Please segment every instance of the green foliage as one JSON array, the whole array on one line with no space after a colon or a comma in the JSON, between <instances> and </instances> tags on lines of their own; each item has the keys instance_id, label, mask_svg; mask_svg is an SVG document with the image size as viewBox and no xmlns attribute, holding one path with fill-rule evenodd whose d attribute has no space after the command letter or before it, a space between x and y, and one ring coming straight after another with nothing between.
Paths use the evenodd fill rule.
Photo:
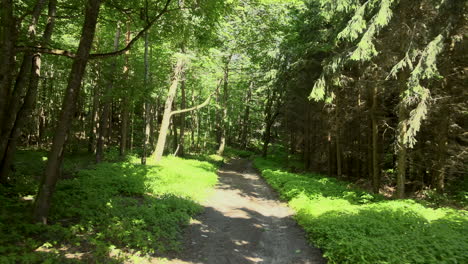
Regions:
<instances>
[{"instance_id":1,"label":"green foliage","mask_svg":"<svg viewBox=\"0 0 468 264\"><path fill-rule=\"evenodd\" d=\"M421 80L428 80L439 76L436 63L438 54L440 54L444 45L444 37L440 34L430 42L422 52L418 63L411 73L407 83L408 89L405 93L403 100L403 103L407 104L411 104L416 101L418 101L417 105L410 113L410 118L406 121L408 125L408 131L404 136L403 143L408 145L409 147L413 147L416 142L415 136L420 129L422 121L426 118L428 107L428 102L431 98L429 89L423 87L420 83Z\"/></svg>"},{"instance_id":2,"label":"green foliage","mask_svg":"<svg viewBox=\"0 0 468 264\"><path fill-rule=\"evenodd\" d=\"M83 256L86 261L106 263L120 262L129 255L142 255L179 250L182 227L188 224L193 215L200 212L202 208L197 202L205 198L209 190L217 181L216 173L219 157L206 156L206 161L182 159L175 157L165 157L158 166L151 165L145 166L139 165L139 159L131 156L127 162L113 163L101 163L77 172L73 178L64 179L59 182L53 198L50 220L51 224L46 226L29 223L32 202L28 199L10 195L6 197L3 189L1 193L0 229L2 234L0 238L0 263L41 263L46 260L52 263L74 262L64 257L69 252L93 252L92 256ZM34 154L24 154L27 158Z\"/></svg>"},{"instance_id":3,"label":"green foliage","mask_svg":"<svg viewBox=\"0 0 468 264\"><path fill-rule=\"evenodd\" d=\"M224 152L223 155L229 158L249 158L254 156L256 154L252 152L247 150L236 149L231 147L226 147Z\"/></svg>"},{"instance_id":4,"label":"green foliage","mask_svg":"<svg viewBox=\"0 0 468 264\"><path fill-rule=\"evenodd\" d=\"M322 75L315 82L309 98L318 101L325 100L329 101L334 98L325 97L326 90L328 82L332 82L339 74L344 65L353 61L365 62L370 60L379 54L373 42L381 30L389 24L393 14L392 9L392 4L396 1L392 0L368 0L359 5L359 1L344 1L340 3L330 0L324 0L324 5L329 7L322 10L321 15L328 18L331 23L339 24L332 18L341 17L343 12L352 14L351 19L346 22L346 26L329 40L336 43L347 42L353 47L351 52L345 51L341 52L324 62ZM370 22L366 23L366 16L371 16ZM338 82L335 82L337 86L344 86Z\"/></svg>"},{"instance_id":5,"label":"green foliage","mask_svg":"<svg viewBox=\"0 0 468 264\"><path fill-rule=\"evenodd\" d=\"M411 200L386 201L383 197L348 187L344 182L314 174L298 174L285 171L279 160L270 160L257 158L254 163L271 186L280 193L281 197L289 201L289 205L295 210L298 223L302 226L308 234L310 240L324 251L324 256L332 263L464 263L468 262L468 256L464 253L468 247L468 217L465 212L447 208L435 209L428 208Z\"/></svg>"}]
</instances>

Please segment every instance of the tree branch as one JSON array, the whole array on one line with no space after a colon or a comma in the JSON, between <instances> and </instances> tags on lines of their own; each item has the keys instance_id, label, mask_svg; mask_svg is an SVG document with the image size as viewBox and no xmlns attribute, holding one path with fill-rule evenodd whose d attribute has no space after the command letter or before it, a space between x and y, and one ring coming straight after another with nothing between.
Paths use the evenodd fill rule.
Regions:
<instances>
[{"instance_id":1,"label":"tree branch","mask_svg":"<svg viewBox=\"0 0 468 264\"><path fill-rule=\"evenodd\" d=\"M120 50L113 52L98 54L90 54L90 59L101 58L119 55L124 53L131 48L134 43L140 38L144 35L144 33L150 29L155 22L159 20L160 17L168 11L169 4L170 4L172 0L167 0L165 5L161 12L152 20L128 43L126 47Z\"/></svg>"},{"instance_id":2,"label":"tree branch","mask_svg":"<svg viewBox=\"0 0 468 264\"><path fill-rule=\"evenodd\" d=\"M135 42L143 36L145 32L149 30L154 23L159 20L160 17L164 14L171 11L178 10L178 8L169 10L168 7L172 0L167 0L165 5L161 12L152 20L127 44L127 46L122 49L113 52L105 53L98 53L89 55L89 59L96 59L114 56L116 56L124 53L132 47ZM54 55L63 56L70 58L75 58L75 53L66 50L56 49L52 49L40 47L18 46L16 48L16 52L29 51L36 52Z\"/></svg>"},{"instance_id":3,"label":"tree branch","mask_svg":"<svg viewBox=\"0 0 468 264\"><path fill-rule=\"evenodd\" d=\"M210 101L213 94L214 93L210 94L206 100L201 104L193 107L180 110L173 111L171 112L171 116L177 114L188 112L199 109L208 105Z\"/></svg>"}]
</instances>

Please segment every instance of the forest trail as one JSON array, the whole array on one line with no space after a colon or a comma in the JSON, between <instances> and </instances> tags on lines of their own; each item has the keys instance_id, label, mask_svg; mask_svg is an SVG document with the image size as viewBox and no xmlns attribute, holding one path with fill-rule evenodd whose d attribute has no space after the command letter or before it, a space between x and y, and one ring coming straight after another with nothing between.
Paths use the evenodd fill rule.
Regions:
<instances>
[{"instance_id":1,"label":"forest trail","mask_svg":"<svg viewBox=\"0 0 468 264\"><path fill-rule=\"evenodd\" d=\"M252 263L279 264L305 264L326 263L322 256L321 251L307 244L304 233L292 218L292 210L278 200L277 196L252 167L252 162L245 159L236 159L225 165L218 171L219 181L212 196L204 203L205 211L193 221L187 231L185 241L184 250L167 263L174 264L200 263L207 264L248 264Z\"/></svg>"}]
</instances>

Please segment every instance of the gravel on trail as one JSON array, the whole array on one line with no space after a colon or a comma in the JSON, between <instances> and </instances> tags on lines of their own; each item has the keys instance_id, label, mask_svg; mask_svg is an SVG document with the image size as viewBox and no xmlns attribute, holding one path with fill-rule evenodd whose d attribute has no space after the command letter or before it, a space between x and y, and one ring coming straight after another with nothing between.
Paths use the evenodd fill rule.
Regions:
<instances>
[{"instance_id":1,"label":"gravel on trail","mask_svg":"<svg viewBox=\"0 0 468 264\"><path fill-rule=\"evenodd\" d=\"M247 264L255 263L274 264L307 264L326 263L321 251L307 243L304 232L296 223L292 217L293 212L287 205L279 201L278 196L258 174L252 166L252 162L246 159L234 159L219 170L219 182L213 193L203 204L205 211L195 219L187 229L185 236L184 249L175 256L170 257L166 263L173 264Z\"/></svg>"}]
</instances>

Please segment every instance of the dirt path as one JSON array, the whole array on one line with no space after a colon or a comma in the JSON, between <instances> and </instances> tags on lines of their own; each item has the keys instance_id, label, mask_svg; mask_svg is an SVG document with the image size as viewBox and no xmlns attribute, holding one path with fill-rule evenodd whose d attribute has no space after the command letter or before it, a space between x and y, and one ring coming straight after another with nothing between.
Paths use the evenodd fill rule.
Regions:
<instances>
[{"instance_id":1,"label":"dirt path","mask_svg":"<svg viewBox=\"0 0 468 264\"><path fill-rule=\"evenodd\" d=\"M248 264L253 263L276 264L303 264L326 263L319 250L308 245L306 241L304 232L300 229L291 217L292 212L285 204L278 201L277 196L270 188L258 175L253 168L250 161L243 159L236 159L227 164L218 172L220 181L211 197L204 203L205 211L188 229L185 245L185 250L178 254L178 258L172 259L167 263L176 264L194 263L201 264Z\"/></svg>"}]
</instances>

